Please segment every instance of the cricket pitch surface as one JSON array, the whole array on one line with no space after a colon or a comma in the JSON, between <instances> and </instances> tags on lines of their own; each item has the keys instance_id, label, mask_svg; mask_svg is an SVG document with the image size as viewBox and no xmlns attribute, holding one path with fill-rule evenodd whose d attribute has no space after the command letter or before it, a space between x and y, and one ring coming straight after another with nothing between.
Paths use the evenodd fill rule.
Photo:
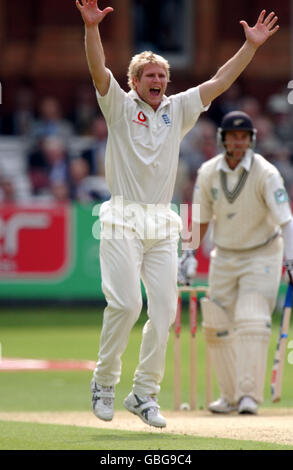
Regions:
<instances>
[{"instance_id":1,"label":"cricket pitch surface","mask_svg":"<svg viewBox=\"0 0 293 470\"><path fill-rule=\"evenodd\" d=\"M161 412L167 420L167 427L162 430L147 426L137 417L126 411L116 411L114 418L111 422L102 422L89 412L0 412L0 420L71 425L105 429L149 432L170 433L196 436L200 437L223 438L267 442L286 445L293 445L293 409L280 408L276 409L260 409L257 416L232 414L228 415L214 415L206 411L183 411L177 412L171 411Z\"/></svg>"}]
</instances>

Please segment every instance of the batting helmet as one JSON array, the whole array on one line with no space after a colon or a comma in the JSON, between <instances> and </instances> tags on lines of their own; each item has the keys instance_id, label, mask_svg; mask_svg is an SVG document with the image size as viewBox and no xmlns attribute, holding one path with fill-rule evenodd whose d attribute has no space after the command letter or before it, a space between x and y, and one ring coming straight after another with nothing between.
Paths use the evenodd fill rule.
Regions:
<instances>
[{"instance_id":1,"label":"batting helmet","mask_svg":"<svg viewBox=\"0 0 293 470\"><path fill-rule=\"evenodd\" d=\"M225 133L228 131L242 130L243 131L249 131L251 135L252 147L255 143L256 137L256 130L253 125L251 118L245 113L241 111L233 111L226 114L223 118L221 123L221 127L218 128L218 141L223 144L225 140Z\"/></svg>"}]
</instances>

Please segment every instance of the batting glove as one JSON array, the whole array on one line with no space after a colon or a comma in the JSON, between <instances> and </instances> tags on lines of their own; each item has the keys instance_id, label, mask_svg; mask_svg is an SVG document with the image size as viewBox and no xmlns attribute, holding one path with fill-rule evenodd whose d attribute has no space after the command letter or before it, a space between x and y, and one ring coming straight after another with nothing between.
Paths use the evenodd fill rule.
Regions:
<instances>
[{"instance_id":1,"label":"batting glove","mask_svg":"<svg viewBox=\"0 0 293 470\"><path fill-rule=\"evenodd\" d=\"M178 260L178 283L182 285L188 285L192 282L196 275L196 271L197 269L198 263L195 257L196 250L186 250Z\"/></svg>"},{"instance_id":2,"label":"batting glove","mask_svg":"<svg viewBox=\"0 0 293 470\"><path fill-rule=\"evenodd\" d=\"M293 260L285 260L284 265L286 269L288 277L292 285L293 283Z\"/></svg>"}]
</instances>

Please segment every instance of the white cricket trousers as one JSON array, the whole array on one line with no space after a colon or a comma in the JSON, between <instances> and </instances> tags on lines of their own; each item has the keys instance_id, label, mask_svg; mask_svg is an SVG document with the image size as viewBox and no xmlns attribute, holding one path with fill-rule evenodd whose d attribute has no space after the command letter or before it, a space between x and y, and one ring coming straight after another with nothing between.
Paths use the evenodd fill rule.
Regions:
<instances>
[{"instance_id":1,"label":"white cricket trousers","mask_svg":"<svg viewBox=\"0 0 293 470\"><path fill-rule=\"evenodd\" d=\"M217 248L212 252L209 276L210 295L213 300L224 309L227 314L227 319L230 323L230 331L234 330L233 341L227 343L231 349L229 362L223 360L220 370L216 371L216 363L214 363L216 373L219 383L221 373L223 377L234 376L234 383L222 384L221 394L230 401L236 403L244 396L249 396L253 398L260 404L263 400L263 394L269 341L271 330L271 315L275 306L282 272L283 246L283 239L279 236L265 246L240 252L224 250Z\"/></svg>"},{"instance_id":2,"label":"white cricket trousers","mask_svg":"<svg viewBox=\"0 0 293 470\"><path fill-rule=\"evenodd\" d=\"M127 345L131 329L140 316L142 305L141 278L145 287L147 299L147 313L149 318L144 326L139 357L139 363L134 375L133 386L133 392L139 395L157 395L160 390L160 383L164 374L166 350L170 327L175 320L177 303L177 249L179 234L181 227L181 220L177 214L168 208L162 208L156 212L161 216L159 224L161 229L164 219L168 221L170 229L170 237L166 239L148 239L143 237L143 231L148 225L154 222L147 214L147 205L139 205L139 209L134 218L121 216L121 208L118 212L112 200L103 204L100 215L101 225L100 261L101 265L102 287L107 303L104 315L97 366L94 372L95 381L102 385L114 385L119 382L122 368L121 356ZM121 228L122 221L124 225L123 237L119 238L115 237L104 238L106 228Z\"/></svg>"}]
</instances>

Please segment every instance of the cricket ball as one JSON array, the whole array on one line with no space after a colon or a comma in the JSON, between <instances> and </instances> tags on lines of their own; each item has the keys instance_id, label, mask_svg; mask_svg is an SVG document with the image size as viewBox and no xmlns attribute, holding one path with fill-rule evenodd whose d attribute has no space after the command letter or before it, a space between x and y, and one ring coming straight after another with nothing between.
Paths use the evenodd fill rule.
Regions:
<instances>
[{"instance_id":1,"label":"cricket ball","mask_svg":"<svg viewBox=\"0 0 293 470\"><path fill-rule=\"evenodd\" d=\"M180 410L183 411L190 411L190 407L189 403L182 403L180 406Z\"/></svg>"}]
</instances>

